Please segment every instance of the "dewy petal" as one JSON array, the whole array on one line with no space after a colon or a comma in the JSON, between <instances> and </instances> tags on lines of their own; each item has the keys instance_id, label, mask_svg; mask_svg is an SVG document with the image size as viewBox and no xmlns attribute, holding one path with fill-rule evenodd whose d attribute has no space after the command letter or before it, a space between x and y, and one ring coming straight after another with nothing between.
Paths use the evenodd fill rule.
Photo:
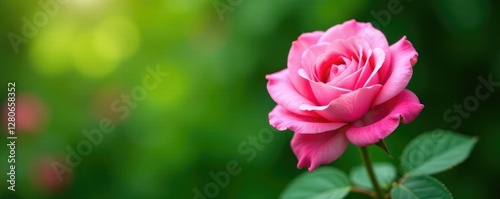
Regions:
<instances>
[{"instance_id":1,"label":"dewy petal","mask_svg":"<svg viewBox=\"0 0 500 199\"><path fill-rule=\"evenodd\" d=\"M354 144L360 146L367 146L376 143L390 135L398 126L401 120L405 124L414 120L421 112L424 106L419 101L417 96L409 90L403 90L400 94L385 103L375 107L362 118L355 122L354 122L347 128L346 133L347 138Z\"/></svg>"},{"instance_id":2,"label":"dewy petal","mask_svg":"<svg viewBox=\"0 0 500 199\"><path fill-rule=\"evenodd\" d=\"M379 77L381 82L384 86L381 91L380 94L375 101L374 105L382 104L383 103L395 96L405 89L409 82L411 78L412 74L412 67L416 62L418 54L411 43L404 37L394 44L390 46L391 60L390 68L387 70L387 74L379 73Z\"/></svg>"},{"instance_id":3,"label":"dewy petal","mask_svg":"<svg viewBox=\"0 0 500 199\"><path fill-rule=\"evenodd\" d=\"M299 93L305 96L308 96L312 94L308 85L307 81L302 78L298 75L298 69L303 68L302 63L302 55L306 49L315 44L316 44L319 39L325 32L319 31L314 32L301 34L298 39L292 43L292 46L289 52L288 57L287 66L290 71L290 77L291 81Z\"/></svg>"},{"instance_id":4,"label":"dewy petal","mask_svg":"<svg viewBox=\"0 0 500 199\"><path fill-rule=\"evenodd\" d=\"M272 99L279 105L287 109L287 110L300 115L315 116L316 114L312 112L304 111L299 109L300 105L310 103L314 103L302 96L295 88L292 84L289 77L289 69L284 69L280 71L272 74L266 75L266 79L268 79L267 89ZM307 81L306 84L310 84Z\"/></svg>"},{"instance_id":5,"label":"dewy petal","mask_svg":"<svg viewBox=\"0 0 500 199\"><path fill-rule=\"evenodd\" d=\"M344 123L333 123L324 119L320 117L314 117L304 116L293 113L278 105L269 113L269 120L271 125L277 129L281 131L288 129L293 131L298 134L302 133L309 134L322 133L326 131L332 131L337 129L347 124Z\"/></svg>"},{"instance_id":6,"label":"dewy petal","mask_svg":"<svg viewBox=\"0 0 500 199\"><path fill-rule=\"evenodd\" d=\"M372 86L358 89L358 90L345 94L336 99L331 102L326 106L313 106L308 104L304 104L299 107L302 110L307 110L309 111L313 110L319 115L333 122L337 122L344 123L356 121L368 112L372 106L373 102L380 90L382 86L380 85L374 85Z\"/></svg>"},{"instance_id":7,"label":"dewy petal","mask_svg":"<svg viewBox=\"0 0 500 199\"><path fill-rule=\"evenodd\" d=\"M299 161L297 167L299 168L303 168L307 167L310 172L312 172L316 168L321 165L328 164L334 161L340 157L344 152L348 146L349 142L345 135L344 128L341 128L335 131L331 131L317 134L303 134L295 133L292 139L291 144L292 149Z\"/></svg>"}]
</instances>

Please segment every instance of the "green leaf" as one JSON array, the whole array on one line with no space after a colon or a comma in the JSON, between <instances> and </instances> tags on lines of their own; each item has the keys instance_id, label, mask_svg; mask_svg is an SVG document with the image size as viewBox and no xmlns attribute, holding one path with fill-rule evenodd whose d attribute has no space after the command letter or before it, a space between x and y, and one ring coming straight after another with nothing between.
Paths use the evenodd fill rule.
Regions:
<instances>
[{"instance_id":1,"label":"green leaf","mask_svg":"<svg viewBox=\"0 0 500 199\"><path fill-rule=\"evenodd\" d=\"M422 134L409 143L402 153L401 162L402 170L408 175L416 176L419 175L431 175L448 169L458 164L466 159L469 155L476 141L476 139L450 131L438 130L433 131L433 132Z\"/></svg>"},{"instance_id":2,"label":"green leaf","mask_svg":"<svg viewBox=\"0 0 500 199\"><path fill-rule=\"evenodd\" d=\"M414 176L407 179L402 183L392 189L391 194L392 198L396 198L397 199L401 198L408 199L452 199L451 193L447 189L442 183L435 179L429 176Z\"/></svg>"},{"instance_id":3,"label":"green leaf","mask_svg":"<svg viewBox=\"0 0 500 199\"><path fill-rule=\"evenodd\" d=\"M338 169L330 167L321 167L311 172L303 173L291 182L285 189L280 197L280 198L285 199L338 199L343 198L349 193L350 189L349 181L347 176L345 173Z\"/></svg>"},{"instance_id":4,"label":"green leaf","mask_svg":"<svg viewBox=\"0 0 500 199\"><path fill-rule=\"evenodd\" d=\"M396 168L392 164L386 163L373 163L373 167L378 184L384 189L388 189L391 185L391 183L395 180L397 173ZM350 174L351 182L355 185L371 190L373 189L368 173L366 169L362 164L352 169Z\"/></svg>"}]
</instances>

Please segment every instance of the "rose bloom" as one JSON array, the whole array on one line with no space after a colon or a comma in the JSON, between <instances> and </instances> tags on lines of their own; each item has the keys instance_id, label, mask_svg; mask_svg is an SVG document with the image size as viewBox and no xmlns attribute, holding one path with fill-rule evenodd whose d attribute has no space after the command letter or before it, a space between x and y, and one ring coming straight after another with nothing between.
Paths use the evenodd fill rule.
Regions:
<instances>
[{"instance_id":1,"label":"rose bloom","mask_svg":"<svg viewBox=\"0 0 500 199\"><path fill-rule=\"evenodd\" d=\"M375 28L369 23L361 23L354 20L350 20L342 24L333 26L325 32L319 31L301 34L293 43L288 56L287 68L275 73L265 76L268 81L267 88L270 95L277 105L269 114L270 124L279 130L289 129L295 132L291 144L293 151L299 160L298 168L308 167L310 172L322 164L329 164L338 158L345 150L350 142L359 146L366 146L374 144L387 137L396 129L400 122L408 123L414 120L424 107L415 94L405 88L411 79L412 73L412 67L417 61L418 54L410 42L404 37L390 46L384 34Z\"/></svg>"}]
</instances>

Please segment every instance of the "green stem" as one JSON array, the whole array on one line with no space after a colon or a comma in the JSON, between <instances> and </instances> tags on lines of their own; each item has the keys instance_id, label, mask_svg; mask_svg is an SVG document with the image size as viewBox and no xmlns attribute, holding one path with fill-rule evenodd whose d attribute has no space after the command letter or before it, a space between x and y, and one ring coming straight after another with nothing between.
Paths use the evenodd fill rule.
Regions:
<instances>
[{"instance_id":1,"label":"green stem","mask_svg":"<svg viewBox=\"0 0 500 199\"><path fill-rule=\"evenodd\" d=\"M373 198L374 196L375 198L375 194L371 191L360 187L353 186L349 189L353 192L356 192L364 194Z\"/></svg>"},{"instance_id":2,"label":"green stem","mask_svg":"<svg viewBox=\"0 0 500 199\"><path fill-rule=\"evenodd\" d=\"M375 192L376 194L376 198L383 199L384 199L384 195L376 179L375 174L373 170L372 164L368 151L367 147L360 147L361 151L362 158L365 166L367 170L371 181Z\"/></svg>"}]
</instances>

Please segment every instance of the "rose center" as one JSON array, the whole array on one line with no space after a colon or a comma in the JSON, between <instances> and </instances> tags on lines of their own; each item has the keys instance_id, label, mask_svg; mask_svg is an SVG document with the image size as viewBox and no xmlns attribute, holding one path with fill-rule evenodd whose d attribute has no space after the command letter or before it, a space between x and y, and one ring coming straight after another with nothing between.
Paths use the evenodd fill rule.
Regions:
<instances>
[{"instance_id":1,"label":"rose center","mask_svg":"<svg viewBox=\"0 0 500 199\"><path fill-rule=\"evenodd\" d=\"M320 70L316 72L318 72L319 81L323 83L327 83L329 82L344 71L346 69L346 65L344 61L341 57L337 57L332 59L327 60L320 65Z\"/></svg>"}]
</instances>

